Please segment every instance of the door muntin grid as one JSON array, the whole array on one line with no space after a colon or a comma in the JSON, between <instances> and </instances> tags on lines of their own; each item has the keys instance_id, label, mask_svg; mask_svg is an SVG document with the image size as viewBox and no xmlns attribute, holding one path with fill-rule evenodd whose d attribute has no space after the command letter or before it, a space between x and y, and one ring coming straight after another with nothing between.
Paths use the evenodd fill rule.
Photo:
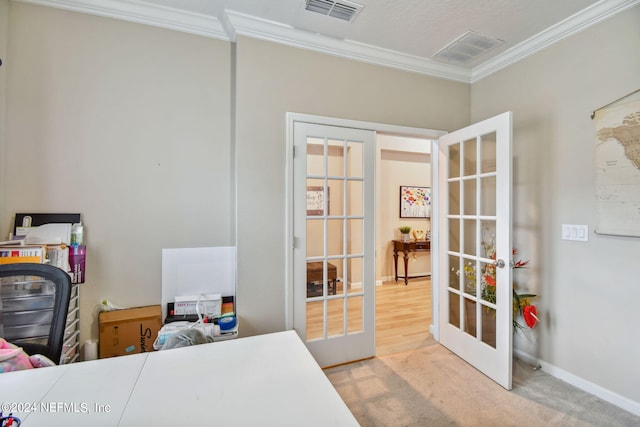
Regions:
<instances>
[{"instance_id":1,"label":"door muntin grid","mask_svg":"<svg viewBox=\"0 0 640 427\"><path fill-rule=\"evenodd\" d=\"M495 349L496 344L495 337L496 302L494 261L496 232L496 134L493 132L463 141L452 142L447 148L449 156L447 175L448 213L447 218L448 238L447 257L448 271L448 323Z\"/></svg>"},{"instance_id":2,"label":"door muntin grid","mask_svg":"<svg viewBox=\"0 0 640 427\"><path fill-rule=\"evenodd\" d=\"M306 341L322 340L362 332L364 325L364 287L362 283L364 275L364 157L364 142L360 141L325 138L307 137L307 166L306 170L307 188L306 243L307 283L306 309L307 313ZM315 271L312 278L309 271Z\"/></svg>"}]
</instances>

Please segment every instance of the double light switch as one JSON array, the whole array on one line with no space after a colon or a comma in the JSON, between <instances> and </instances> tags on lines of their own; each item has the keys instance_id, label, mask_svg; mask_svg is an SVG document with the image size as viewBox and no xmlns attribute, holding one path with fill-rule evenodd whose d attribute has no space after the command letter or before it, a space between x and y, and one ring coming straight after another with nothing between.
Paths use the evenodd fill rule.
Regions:
<instances>
[{"instance_id":1,"label":"double light switch","mask_svg":"<svg viewBox=\"0 0 640 427\"><path fill-rule=\"evenodd\" d=\"M584 241L588 241L588 225L580 225L562 224L562 239L565 240Z\"/></svg>"}]
</instances>

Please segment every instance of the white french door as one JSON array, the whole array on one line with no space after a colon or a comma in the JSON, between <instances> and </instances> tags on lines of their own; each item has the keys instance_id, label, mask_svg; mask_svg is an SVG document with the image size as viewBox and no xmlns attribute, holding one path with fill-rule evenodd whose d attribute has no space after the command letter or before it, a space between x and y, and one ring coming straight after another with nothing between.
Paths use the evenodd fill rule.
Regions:
<instances>
[{"instance_id":1,"label":"white french door","mask_svg":"<svg viewBox=\"0 0 640 427\"><path fill-rule=\"evenodd\" d=\"M375 232L374 207L375 131L297 122L293 124L294 155L293 166L293 232L294 236L293 261L293 326L320 366L329 366L369 357L375 355Z\"/></svg>"},{"instance_id":2,"label":"white french door","mask_svg":"<svg viewBox=\"0 0 640 427\"><path fill-rule=\"evenodd\" d=\"M505 388L512 389L512 285L511 258L512 254L511 165L512 114L508 112L440 137L438 156L438 188L440 196L438 207L439 287L439 334L440 342Z\"/></svg>"}]
</instances>

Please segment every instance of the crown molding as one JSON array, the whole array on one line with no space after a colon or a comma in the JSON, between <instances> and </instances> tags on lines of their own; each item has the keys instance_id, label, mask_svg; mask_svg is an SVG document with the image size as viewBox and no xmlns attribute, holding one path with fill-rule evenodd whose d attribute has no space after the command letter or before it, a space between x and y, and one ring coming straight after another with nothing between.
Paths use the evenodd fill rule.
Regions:
<instances>
[{"instance_id":1,"label":"crown molding","mask_svg":"<svg viewBox=\"0 0 640 427\"><path fill-rule=\"evenodd\" d=\"M228 10L220 18L152 4L137 0L11 0L17 2L28 3L117 19L174 30L206 37L235 42L238 35L250 37L378 65L465 83L474 83L584 29L639 4L640 0L602 0L495 57L471 70L458 66L437 62L432 59L403 53L349 40L344 40L300 30L291 26Z\"/></svg>"},{"instance_id":2,"label":"crown molding","mask_svg":"<svg viewBox=\"0 0 640 427\"><path fill-rule=\"evenodd\" d=\"M173 8L154 5L136 0L12 0L18 2L27 3L111 18L169 29L227 41L235 42L238 34L360 61L467 83L470 81L471 71L464 68L439 63L429 59L402 53L352 41L342 40L300 30L287 25L227 10L220 19L206 15L188 12Z\"/></svg>"},{"instance_id":3,"label":"crown molding","mask_svg":"<svg viewBox=\"0 0 640 427\"><path fill-rule=\"evenodd\" d=\"M135 0L12 0L17 2L33 4L94 15L112 18L142 24L228 41L229 37L220 22L215 17L147 3Z\"/></svg>"},{"instance_id":4,"label":"crown molding","mask_svg":"<svg viewBox=\"0 0 640 427\"><path fill-rule=\"evenodd\" d=\"M470 70L461 67L444 64L422 57L402 53L350 40L343 40L301 30L279 23L232 11L226 9L225 14L236 34L315 51L332 55L417 73L425 74L440 78L468 83L471 77Z\"/></svg>"},{"instance_id":5,"label":"crown molding","mask_svg":"<svg viewBox=\"0 0 640 427\"><path fill-rule=\"evenodd\" d=\"M623 11L640 4L640 0L602 0L589 7L554 25L519 44L509 49L492 59L474 68L471 73L471 83L474 83L535 53L549 46Z\"/></svg>"}]
</instances>

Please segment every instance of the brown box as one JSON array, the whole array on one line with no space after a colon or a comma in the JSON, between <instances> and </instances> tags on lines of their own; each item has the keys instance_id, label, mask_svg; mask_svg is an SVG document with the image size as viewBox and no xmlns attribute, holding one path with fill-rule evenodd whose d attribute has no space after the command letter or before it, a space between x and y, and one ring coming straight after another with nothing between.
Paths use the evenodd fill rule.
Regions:
<instances>
[{"instance_id":1,"label":"brown box","mask_svg":"<svg viewBox=\"0 0 640 427\"><path fill-rule=\"evenodd\" d=\"M116 356L154 351L153 344L162 325L160 305L101 312L99 314L99 358L106 358Z\"/></svg>"}]
</instances>

